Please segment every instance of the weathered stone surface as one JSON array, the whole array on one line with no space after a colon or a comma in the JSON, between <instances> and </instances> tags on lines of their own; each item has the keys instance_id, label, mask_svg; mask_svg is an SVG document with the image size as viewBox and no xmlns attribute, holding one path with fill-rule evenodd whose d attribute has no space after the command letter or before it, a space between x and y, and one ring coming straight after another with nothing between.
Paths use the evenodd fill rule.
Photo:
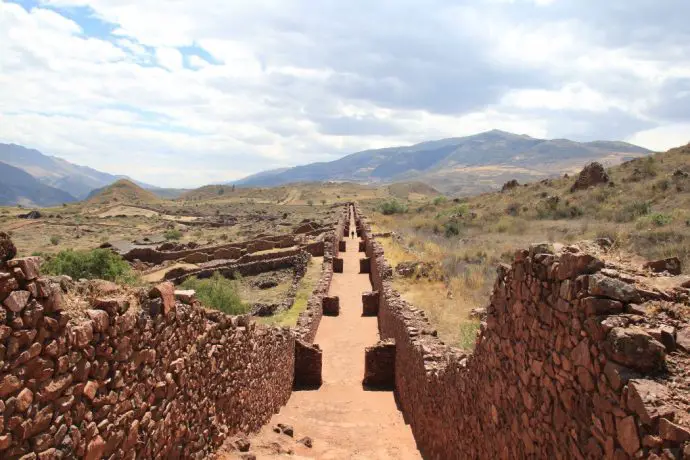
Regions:
<instances>
[{"instance_id":1,"label":"weathered stone surface","mask_svg":"<svg viewBox=\"0 0 690 460\"><path fill-rule=\"evenodd\" d=\"M208 262L210 259L209 255L205 253L201 252L195 252L184 257L184 262L191 264L200 264L206 262Z\"/></svg>"},{"instance_id":2,"label":"weathered stone surface","mask_svg":"<svg viewBox=\"0 0 690 460\"><path fill-rule=\"evenodd\" d=\"M91 309L86 311L87 316L93 321L93 328L95 332L106 332L110 324L110 319L107 311Z\"/></svg>"},{"instance_id":3,"label":"weathered stone surface","mask_svg":"<svg viewBox=\"0 0 690 460\"><path fill-rule=\"evenodd\" d=\"M617 435L618 441L627 454L632 456L640 447L640 441L636 422L634 417L628 416L617 422Z\"/></svg>"},{"instance_id":4,"label":"weathered stone surface","mask_svg":"<svg viewBox=\"0 0 690 460\"><path fill-rule=\"evenodd\" d=\"M679 329L676 333L675 342L678 348L682 349L686 352L690 352L690 326L686 326Z\"/></svg>"},{"instance_id":5,"label":"weathered stone surface","mask_svg":"<svg viewBox=\"0 0 690 460\"><path fill-rule=\"evenodd\" d=\"M7 309L13 312L17 313L23 310L27 303L30 297L30 291L17 290L10 293L4 301L3 304Z\"/></svg>"},{"instance_id":6,"label":"weathered stone surface","mask_svg":"<svg viewBox=\"0 0 690 460\"><path fill-rule=\"evenodd\" d=\"M343 271L343 263L344 263L342 258L333 258L333 271L336 273L342 273Z\"/></svg>"},{"instance_id":7,"label":"weathered stone surface","mask_svg":"<svg viewBox=\"0 0 690 460\"><path fill-rule=\"evenodd\" d=\"M175 306L175 288L173 283L169 282L165 282L157 285L152 288L149 294L149 298L160 298L162 301L162 309L163 313L167 315L174 310Z\"/></svg>"},{"instance_id":8,"label":"weathered stone surface","mask_svg":"<svg viewBox=\"0 0 690 460\"><path fill-rule=\"evenodd\" d=\"M606 297L624 302L637 302L640 300L640 296L634 286L619 279L609 277L602 274L597 274L589 276L589 295Z\"/></svg>"},{"instance_id":9,"label":"weathered stone surface","mask_svg":"<svg viewBox=\"0 0 690 460\"><path fill-rule=\"evenodd\" d=\"M175 299L185 304L190 305L196 300L196 292L193 290L174 290Z\"/></svg>"},{"instance_id":10,"label":"weathered stone surface","mask_svg":"<svg viewBox=\"0 0 690 460\"><path fill-rule=\"evenodd\" d=\"M662 439L669 441L680 443L690 441L690 430L684 427L677 425L670 421L662 417L659 421L659 432Z\"/></svg>"},{"instance_id":11,"label":"weathered stone surface","mask_svg":"<svg viewBox=\"0 0 690 460\"><path fill-rule=\"evenodd\" d=\"M630 368L644 372L649 372L660 368L665 359L665 347L642 329L635 327L625 328L619 327L615 327L609 332L604 345L604 349L608 357L614 361Z\"/></svg>"},{"instance_id":12,"label":"weathered stone surface","mask_svg":"<svg viewBox=\"0 0 690 460\"><path fill-rule=\"evenodd\" d=\"M677 257L672 257L670 258L662 259L648 262L644 264L644 268L648 269L656 273L666 272L672 275L681 275L681 260Z\"/></svg>"},{"instance_id":13,"label":"weathered stone surface","mask_svg":"<svg viewBox=\"0 0 690 460\"><path fill-rule=\"evenodd\" d=\"M372 292L366 292L362 294L363 313L361 314L364 316L377 316L379 307L379 293L377 290Z\"/></svg>"},{"instance_id":14,"label":"weathered stone surface","mask_svg":"<svg viewBox=\"0 0 690 460\"><path fill-rule=\"evenodd\" d=\"M643 424L651 426L656 420L660 416L667 414L671 409L663 405L664 401L668 399L669 394L666 387L654 381L645 379L633 379L628 382L627 403L628 407L638 415Z\"/></svg>"}]
</instances>

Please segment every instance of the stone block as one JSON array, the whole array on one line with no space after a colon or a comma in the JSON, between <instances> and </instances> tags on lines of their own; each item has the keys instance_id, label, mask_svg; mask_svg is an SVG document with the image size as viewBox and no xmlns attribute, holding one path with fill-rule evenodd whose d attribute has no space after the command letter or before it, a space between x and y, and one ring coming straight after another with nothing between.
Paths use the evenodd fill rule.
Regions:
<instances>
[{"instance_id":1,"label":"stone block","mask_svg":"<svg viewBox=\"0 0 690 460\"><path fill-rule=\"evenodd\" d=\"M342 258L333 258L333 269L334 273L343 273L343 271L344 263Z\"/></svg>"},{"instance_id":2,"label":"stone block","mask_svg":"<svg viewBox=\"0 0 690 460\"><path fill-rule=\"evenodd\" d=\"M208 261L209 259L209 255L205 253L201 252L198 252L187 255L184 259L185 263L196 264L203 263Z\"/></svg>"},{"instance_id":3,"label":"stone block","mask_svg":"<svg viewBox=\"0 0 690 460\"><path fill-rule=\"evenodd\" d=\"M371 292L366 292L362 294L362 298L363 310L362 316L377 316L379 308L379 291L373 291Z\"/></svg>"},{"instance_id":4,"label":"stone block","mask_svg":"<svg viewBox=\"0 0 690 460\"><path fill-rule=\"evenodd\" d=\"M322 301L322 305L323 315L328 316L338 316L340 308L339 305L339 296L327 296L329 297L324 297Z\"/></svg>"},{"instance_id":5,"label":"stone block","mask_svg":"<svg viewBox=\"0 0 690 460\"><path fill-rule=\"evenodd\" d=\"M370 258L363 258L359 259L360 267L359 273L370 273L371 271L371 262Z\"/></svg>"},{"instance_id":6,"label":"stone block","mask_svg":"<svg viewBox=\"0 0 690 460\"><path fill-rule=\"evenodd\" d=\"M305 388L318 388L322 383L322 351L317 344L310 344L298 339L295 343L295 358L294 379L293 386L298 389Z\"/></svg>"},{"instance_id":7,"label":"stone block","mask_svg":"<svg viewBox=\"0 0 690 460\"><path fill-rule=\"evenodd\" d=\"M374 389L394 389L395 385L395 356L396 352L395 341L391 339L378 342L375 346L365 348L365 369L363 382L363 386Z\"/></svg>"},{"instance_id":8,"label":"stone block","mask_svg":"<svg viewBox=\"0 0 690 460\"><path fill-rule=\"evenodd\" d=\"M359 245L358 252L366 252L366 241L359 241Z\"/></svg>"},{"instance_id":9,"label":"stone block","mask_svg":"<svg viewBox=\"0 0 690 460\"><path fill-rule=\"evenodd\" d=\"M344 240L340 240L338 244L339 251L341 252L345 252L346 250L346 241Z\"/></svg>"}]
</instances>

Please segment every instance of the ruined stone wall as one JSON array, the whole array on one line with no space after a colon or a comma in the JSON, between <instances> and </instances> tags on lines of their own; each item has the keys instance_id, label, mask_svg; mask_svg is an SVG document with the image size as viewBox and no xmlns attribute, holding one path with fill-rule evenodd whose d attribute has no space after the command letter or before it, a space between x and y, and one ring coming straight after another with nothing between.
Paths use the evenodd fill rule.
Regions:
<instances>
[{"instance_id":1,"label":"ruined stone wall","mask_svg":"<svg viewBox=\"0 0 690 460\"><path fill-rule=\"evenodd\" d=\"M690 458L690 425L688 392L690 331L687 321L688 291L669 277L665 284L678 286L663 292L644 284L645 275L603 260L594 246L571 246L555 251L547 245L536 245L525 251L518 251L511 266L501 264L489 307L472 355L442 344L423 312L403 300L391 285L392 271L379 244L372 237L366 221L362 226L374 289L380 291L379 326L382 338L396 339L395 390L400 406L424 457L437 459L460 458Z\"/></svg>"},{"instance_id":2,"label":"ruined stone wall","mask_svg":"<svg viewBox=\"0 0 690 460\"><path fill-rule=\"evenodd\" d=\"M14 259L0 267L0 427L0 457L4 459L33 458L200 458L211 452L228 434L259 429L289 399L293 381L295 337L288 329L258 327L244 320L174 301L172 284L164 284L158 291L162 300L146 311L129 311L125 298L98 298L86 312L70 314L63 311L62 293L58 284L38 276L36 259Z\"/></svg>"}]
</instances>

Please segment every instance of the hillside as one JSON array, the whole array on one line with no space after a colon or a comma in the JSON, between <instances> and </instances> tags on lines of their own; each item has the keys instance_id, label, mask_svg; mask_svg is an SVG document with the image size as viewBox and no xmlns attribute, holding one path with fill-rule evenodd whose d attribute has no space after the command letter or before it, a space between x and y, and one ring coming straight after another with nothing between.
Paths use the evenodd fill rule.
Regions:
<instances>
[{"instance_id":1,"label":"hillside","mask_svg":"<svg viewBox=\"0 0 690 460\"><path fill-rule=\"evenodd\" d=\"M383 241L389 258L394 267L400 263L423 263L423 271L417 280L401 276L397 278L396 286L410 302L423 301L431 318L438 323L441 336L454 343L471 343L477 321L468 318L469 311L483 305L495 280L495 266L501 262L509 262L517 249L541 242L573 243L584 239L609 238L613 244L613 254L637 254L649 260L678 257L684 273L690 274L690 145L647 157L635 159L607 169L609 181L580 190L572 190L579 174L517 185L502 192L486 193L466 198L447 199L441 196L424 202L404 202L405 206L383 206L382 200L366 203L376 231L394 231L398 237Z\"/></svg>"},{"instance_id":2,"label":"hillside","mask_svg":"<svg viewBox=\"0 0 690 460\"><path fill-rule=\"evenodd\" d=\"M14 144L8 144L0 143L0 161L25 171L44 184L62 190L79 199L85 199L93 190L105 187L127 176L115 175L99 171L89 167L77 165L60 158L46 155L39 151ZM160 190L161 194L167 197L177 196L182 192L169 189L162 189L136 181L132 181L145 188L155 190Z\"/></svg>"},{"instance_id":3,"label":"hillside","mask_svg":"<svg viewBox=\"0 0 690 460\"><path fill-rule=\"evenodd\" d=\"M86 204L91 205L133 204L149 204L159 201L159 197L151 191L144 189L128 179L121 179L116 182L106 187L95 190L87 197Z\"/></svg>"},{"instance_id":4,"label":"hillside","mask_svg":"<svg viewBox=\"0 0 690 460\"><path fill-rule=\"evenodd\" d=\"M517 177L522 180L543 178L577 170L586 162L597 160L611 166L625 160L651 153L646 149L622 142L601 141L580 143L564 139L546 140L494 130L471 136L425 142L411 146L362 151L331 162L314 163L285 170L266 171L241 180L235 183L242 186L271 186L300 181L319 181L334 180L373 183L387 183L412 180L424 182L446 193L466 195L496 189L509 178Z\"/></svg>"},{"instance_id":5,"label":"hillside","mask_svg":"<svg viewBox=\"0 0 690 460\"><path fill-rule=\"evenodd\" d=\"M46 206L50 206L58 204L76 201L76 198L65 192L56 188L48 186L42 183L29 174L20 169L1 162L0 163L0 205Z\"/></svg>"}]
</instances>

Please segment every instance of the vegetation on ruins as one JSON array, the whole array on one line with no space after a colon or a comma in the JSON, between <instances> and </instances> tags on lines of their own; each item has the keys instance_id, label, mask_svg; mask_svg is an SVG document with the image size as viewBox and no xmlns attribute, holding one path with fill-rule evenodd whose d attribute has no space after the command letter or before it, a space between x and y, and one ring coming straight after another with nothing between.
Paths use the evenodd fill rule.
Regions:
<instances>
[{"instance_id":1,"label":"vegetation on ruins","mask_svg":"<svg viewBox=\"0 0 690 460\"><path fill-rule=\"evenodd\" d=\"M186 280L181 284L182 288L195 290L197 297L201 303L208 307L221 311L228 314L238 315L248 313L250 305L243 303L238 293L238 289L237 281L225 278L219 272L215 272L210 278L205 279L201 279L194 277Z\"/></svg>"},{"instance_id":2,"label":"vegetation on ruins","mask_svg":"<svg viewBox=\"0 0 690 460\"><path fill-rule=\"evenodd\" d=\"M176 229L169 229L164 232L164 238L169 241L174 240L178 240L182 237L182 233L180 230Z\"/></svg>"},{"instance_id":3,"label":"vegetation on ruins","mask_svg":"<svg viewBox=\"0 0 690 460\"><path fill-rule=\"evenodd\" d=\"M67 275L74 279L100 279L129 284L135 283L137 278L127 262L118 255L108 249L78 250L64 250L52 256L48 256L42 267L42 271L47 274L58 275Z\"/></svg>"}]
</instances>

